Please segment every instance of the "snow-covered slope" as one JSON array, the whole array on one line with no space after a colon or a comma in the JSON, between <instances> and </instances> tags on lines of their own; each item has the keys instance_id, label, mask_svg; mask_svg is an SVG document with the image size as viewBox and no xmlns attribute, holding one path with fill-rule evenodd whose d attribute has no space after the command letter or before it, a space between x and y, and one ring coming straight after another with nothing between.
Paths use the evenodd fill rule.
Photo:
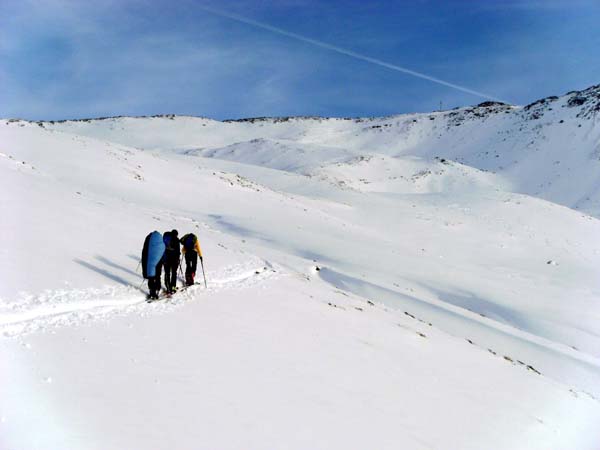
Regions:
<instances>
[{"instance_id":1,"label":"snow-covered slope","mask_svg":"<svg viewBox=\"0 0 600 450\"><path fill-rule=\"evenodd\" d=\"M165 116L150 118L114 118L39 124L49 129L94 137L139 148L154 150L171 150L276 168L295 171L355 157L379 154L395 157L420 157L430 161L437 157L500 175L511 187L512 191L535 196L579 210L595 216L600 216L600 85L581 91L574 91L561 97L549 97L523 107L515 107L491 102L450 111L367 119L270 118L223 122L191 117ZM414 174L409 166L398 174L409 177Z\"/></svg>"},{"instance_id":2,"label":"snow-covered slope","mask_svg":"<svg viewBox=\"0 0 600 450\"><path fill-rule=\"evenodd\" d=\"M118 118L52 123L0 120L1 226L4 244L0 250L0 448L96 449L117 448L274 448L597 449L600 439L596 424L600 418L600 281L599 160L598 87L520 108L493 104L445 112L374 119L285 118L222 122L190 117ZM146 304L137 266L143 238L154 229L165 231L174 228L199 235L205 256L208 289L196 285L168 301Z\"/></svg>"}]
</instances>

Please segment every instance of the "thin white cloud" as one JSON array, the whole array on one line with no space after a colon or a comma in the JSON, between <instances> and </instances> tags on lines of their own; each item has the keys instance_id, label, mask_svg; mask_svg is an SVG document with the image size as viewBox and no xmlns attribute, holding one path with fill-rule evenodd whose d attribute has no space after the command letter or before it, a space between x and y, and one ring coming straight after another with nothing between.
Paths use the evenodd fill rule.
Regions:
<instances>
[{"instance_id":1,"label":"thin white cloud","mask_svg":"<svg viewBox=\"0 0 600 450\"><path fill-rule=\"evenodd\" d=\"M492 11L509 10L535 11L554 10L572 10L575 8L597 6L596 0L506 0L508 1L496 2L479 2L473 6L478 10L488 10Z\"/></svg>"},{"instance_id":2,"label":"thin white cloud","mask_svg":"<svg viewBox=\"0 0 600 450\"><path fill-rule=\"evenodd\" d=\"M324 42L295 33L245 17L202 5L198 5L198 8L215 15L227 18L291 38L304 42L360 60L393 70L438 84L443 86L479 97L497 101L505 101L491 95L481 92L435 77L375 58Z\"/></svg>"}]
</instances>

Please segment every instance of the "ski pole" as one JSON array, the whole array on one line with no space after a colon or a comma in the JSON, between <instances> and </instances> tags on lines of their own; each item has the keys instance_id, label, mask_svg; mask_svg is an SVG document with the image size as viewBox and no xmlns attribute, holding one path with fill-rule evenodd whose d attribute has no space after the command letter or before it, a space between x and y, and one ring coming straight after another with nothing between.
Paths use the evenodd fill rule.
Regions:
<instances>
[{"instance_id":1,"label":"ski pole","mask_svg":"<svg viewBox=\"0 0 600 450\"><path fill-rule=\"evenodd\" d=\"M207 287L207 286L205 274L203 262L203 258L202 257L200 258L201 264L203 275L205 286L206 289Z\"/></svg>"},{"instance_id":2,"label":"ski pole","mask_svg":"<svg viewBox=\"0 0 600 450\"><path fill-rule=\"evenodd\" d=\"M180 257L179 266L179 274L180 274L182 281L184 278L181 266L182 261L182 257Z\"/></svg>"},{"instance_id":3,"label":"ski pole","mask_svg":"<svg viewBox=\"0 0 600 450\"><path fill-rule=\"evenodd\" d=\"M142 261L140 260L142 259L140 259L136 268L136 273L138 272Z\"/></svg>"}]
</instances>

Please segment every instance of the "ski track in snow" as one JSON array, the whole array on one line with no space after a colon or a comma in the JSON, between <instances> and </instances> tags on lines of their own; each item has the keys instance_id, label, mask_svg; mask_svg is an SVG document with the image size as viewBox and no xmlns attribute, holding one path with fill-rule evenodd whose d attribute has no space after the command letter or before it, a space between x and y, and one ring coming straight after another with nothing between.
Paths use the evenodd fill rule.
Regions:
<instances>
[{"instance_id":1,"label":"ski track in snow","mask_svg":"<svg viewBox=\"0 0 600 450\"><path fill-rule=\"evenodd\" d=\"M98 288L47 290L40 294L32 295L24 293L14 301L0 301L0 334L5 337L12 338L57 327L80 325L91 321L104 320L114 316L138 313L142 316L147 314L167 312L199 297L224 290L237 289L245 289L280 275L281 271L268 262L254 258L242 263L228 266L218 271L207 273L207 288L205 288L200 274L197 274L196 284L179 292L172 297L148 303L146 299L146 292L136 286L107 286Z\"/></svg>"}]
</instances>

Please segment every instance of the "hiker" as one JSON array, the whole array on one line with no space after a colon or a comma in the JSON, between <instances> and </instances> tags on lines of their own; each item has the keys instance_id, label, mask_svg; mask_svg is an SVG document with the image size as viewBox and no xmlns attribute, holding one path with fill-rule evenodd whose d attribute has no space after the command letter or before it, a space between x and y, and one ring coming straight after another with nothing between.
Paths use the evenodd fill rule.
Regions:
<instances>
[{"instance_id":1,"label":"hiker","mask_svg":"<svg viewBox=\"0 0 600 450\"><path fill-rule=\"evenodd\" d=\"M180 246L177 229L172 229L174 230L165 232L163 236L163 241L165 245L164 262L165 277L164 278L165 288L168 296L177 290L177 271L180 260Z\"/></svg>"},{"instance_id":2,"label":"hiker","mask_svg":"<svg viewBox=\"0 0 600 450\"><path fill-rule=\"evenodd\" d=\"M183 252L185 257L186 265L185 277L186 285L189 286L194 284L194 279L197 266L197 262L198 256L202 262L202 254L197 237L193 233L189 233L181 238L180 242L183 246Z\"/></svg>"},{"instance_id":3,"label":"hiker","mask_svg":"<svg viewBox=\"0 0 600 450\"><path fill-rule=\"evenodd\" d=\"M143 277L148 280L149 295L148 296L149 299L158 299L158 294L161 287L161 273L165 248L162 235L157 231L153 231L145 238L142 254L142 263Z\"/></svg>"}]
</instances>

